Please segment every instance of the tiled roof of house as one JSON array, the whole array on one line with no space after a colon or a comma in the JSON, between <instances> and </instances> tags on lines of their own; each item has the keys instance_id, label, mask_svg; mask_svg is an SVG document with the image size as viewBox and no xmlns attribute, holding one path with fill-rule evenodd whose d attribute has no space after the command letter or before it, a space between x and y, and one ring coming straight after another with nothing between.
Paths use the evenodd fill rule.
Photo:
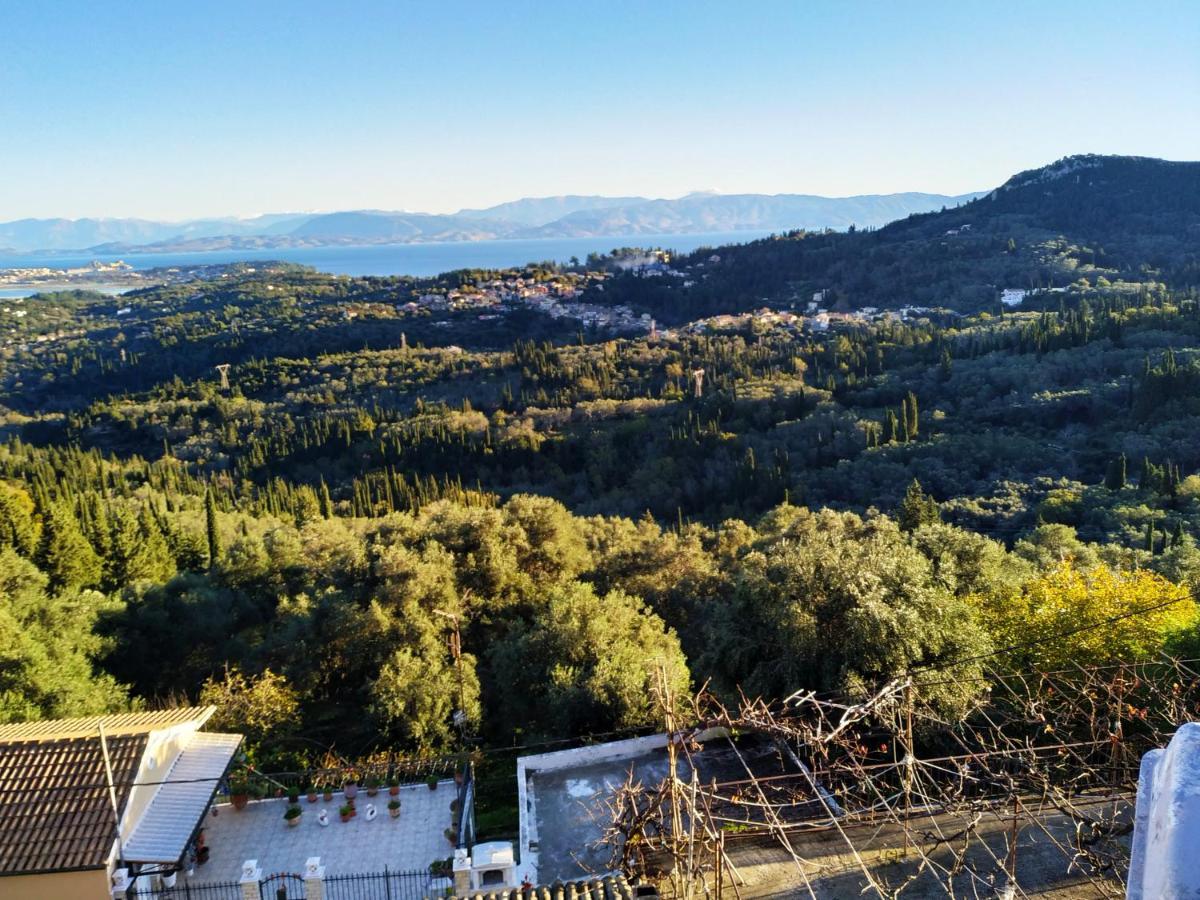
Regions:
<instances>
[{"instance_id":1,"label":"tiled roof of house","mask_svg":"<svg viewBox=\"0 0 1200 900\"><path fill-rule=\"evenodd\" d=\"M612 875L582 881L562 882L523 889L504 888L497 891L473 891L466 895L456 896L453 900L632 900L639 895L623 876Z\"/></svg>"},{"instance_id":2,"label":"tiled roof of house","mask_svg":"<svg viewBox=\"0 0 1200 900\"><path fill-rule=\"evenodd\" d=\"M215 707L184 707L155 711L147 711L82 718L0 724L0 743L19 740L85 737L96 736L101 723L107 735L132 734L142 734L191 721L201 725L214 713Z\"/></svg>"},{"instance_id":3,"label":"tiled roof of house","mask_svg":"<svg viewBox=\"0 0 1200 900\"><path fill-rule=\"evenodd\" d=\"M94 736L20 740L0 739L0 875L99 868L105 865L116 835L115 817L108 788L100 739ZM123 810L148 740L145 732L132 734L118 734L106 738L118 808Z\"/></svg>"}]
</instances>

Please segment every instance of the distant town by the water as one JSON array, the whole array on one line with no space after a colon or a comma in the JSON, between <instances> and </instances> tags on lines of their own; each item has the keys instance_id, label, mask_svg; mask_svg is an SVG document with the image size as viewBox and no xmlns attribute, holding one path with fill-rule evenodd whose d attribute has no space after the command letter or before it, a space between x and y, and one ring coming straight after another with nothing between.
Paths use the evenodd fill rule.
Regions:
<instances>
[{"instance_id":1,"label":"distant town by the water","mask_svg":"<svg viewBox=\"0 0 1200 900\"><path fill-rule=\"evenodd\" d=\"M146 278L141 272L269 260L295 263L331 273L358 276L408 275L422 277L465 268L502 269L539 261L564 263L625 246L661 247L685 254L700 247L751 241L767 235L761 231L722 232L552 239L467 241L381 245L227 250L179 253L71 254L0 254L0 296L17 297L47 290L84 287L118 291L162 282L163 278Z\"/></svg>"}]
</instances>

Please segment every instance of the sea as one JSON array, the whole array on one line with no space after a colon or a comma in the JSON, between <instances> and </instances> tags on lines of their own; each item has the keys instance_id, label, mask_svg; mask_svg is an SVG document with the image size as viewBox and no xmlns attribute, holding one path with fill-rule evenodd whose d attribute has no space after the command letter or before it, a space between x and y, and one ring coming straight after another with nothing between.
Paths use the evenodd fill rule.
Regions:
<instances>
[{"instance_id":1,"label":"sea","mask_svg":"<svg viewBox=\"0 0 1200 900\"><path fill-rule=\"evenodd\" d=\"M283 261L306 265L325 272L355 276L407 275L429 276L461 268L503 268L544 261L567 262L573 257L583 260L591 253L605 253L621 247L661 248L683 253L701 248L748 242L769 235L765 230L703 233L648 234L578 238L472 241L253 250L223 250L177 253L156 253L0 254L0 268L35 267L72 268L95 261L110 262L121 260L138 270L162 267L205 265L249 261ZM19 297L31 294L31 289L0 289L0 297Z\"/></svg>"}]
</instances>

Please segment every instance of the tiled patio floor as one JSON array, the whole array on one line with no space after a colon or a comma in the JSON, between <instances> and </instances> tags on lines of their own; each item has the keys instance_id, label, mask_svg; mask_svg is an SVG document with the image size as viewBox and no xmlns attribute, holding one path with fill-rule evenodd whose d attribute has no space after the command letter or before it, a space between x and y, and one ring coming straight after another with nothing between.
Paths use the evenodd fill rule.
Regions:
<instances>
[{"instance_id":1,"label":"tiled patio floor","mask_svg":"<svg viewBox=\"0 0 1200 900\"><path fill-rule=\"evenodd\" d=\"M386 808L390 797L385 788L372 798L361 789L356 800L359 815L344 824L337 814L343 800L340 792L327 804L322 798L311 804L301 796L302 819L299 826L289 828L282 817L287 807L286 798L252 802L241 812L226 804L216 807L218 815L205 818L205 841L210 850L210 861L197 868L191 882L237 881L245 860L256 859L265 876L277 872L302 873L308 857L319 856L328 874L407 870L427 870L432 861L453 856L453 849L442 832L451 825L450 803L457 797L454 781L442 781L434 792L424 784L404 786L400 790L401 817L392 820ZM373 821L366 820L367 803L373 803L379 814ZM322 828L316 819L323 808L328 812L329 824Z\"/></svg>"}]
</instances>

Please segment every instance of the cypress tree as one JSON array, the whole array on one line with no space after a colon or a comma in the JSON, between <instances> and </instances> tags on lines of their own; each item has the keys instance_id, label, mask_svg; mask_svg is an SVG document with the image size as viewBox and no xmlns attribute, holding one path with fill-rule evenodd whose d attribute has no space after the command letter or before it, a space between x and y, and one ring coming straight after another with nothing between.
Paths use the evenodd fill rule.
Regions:
<instances>
[{"instance_id":1,"label":"cypress tree","mask_svg":"<svg viewBox=\"0 0 1200 900\"><path fill-rule=\"evenodd\" d=\"M0 546L5 545L12 546L16 552L28 558L32 556L35 550L35 534L32 515L18 503L17 495L0 486Z\"/></svg>"},{"instance_id":2,"label":"cypress tree","mask_svg":"<svg viewBox=\"0 0 1200 900\"><path fill-rule=\"evenodd\" d=\"M138 520L139 534L142 540L141 559L144 567L142 577L154 581L166 581L175 574L176 567L172 552L158 518L150 507L144 506L139 513Z\"/></svg>"},{"instance_id":3,"label":"cypress tree","mask_svg":"<svg viewBox=\"0 0 1200 900\"><path fill-rule=\"evenodd\" d=\"M206 531L210 567L215 566L220 559L222 551L217 518L216 503L211 487L206 487L205 499Z\"/></svg>"},{"instance_id":4,"label":"cypress tree","mask_svg":"<svg viewBox=\"0 0 1200 900\"><path fill-rule=\"evenodd\" d=\"M1154 468L1148 457L1144 456L1142 461L1141 470L1138 487L1140 491L1146 491L1152 489L1154 482Z\"/></svg>"},{"instance_id":5,"label":"cypress tree","mask_svg":"<svg viewBox=\"0 0 1200 900\"><path fill-rule=\"evenodd\" d=\"M918 402L915 393L910 391L907 395L904 406L905 418L905 430L907 434L907 439L912 440L916 440L919 433L919 423Z\"/></svg>"},{"instance_id":6,"label":"cypress tree","mask_svg":"<svg viewBox=\"0 0 1200 900\"><path fill-rule=\"evenodd\" d=\"M333 506L330 494L326 483L321 477L318 497L319 501L320 515L325 519L330 519L333 515Z\"/></svg>"},{"instance_id":7,"label":"cypress tree","mask_svg":"<svg viewBox=\"0 0 1200 900\"><path fill-rule=\"evenodd\" d=\"M35 562L49 577L52 589L56 590L99 584L102 573L101 560L81 531L77 520L65 503L58 501L50 504L44 513L41 538L35 557Z\"/></svg>"},{"instance_id":8,"label":"cypress tree","mask_svg":"<svg viewBox=\"0 0 1200 900\"><path fill-rule=\"evenodd\" d=\"M897 510L896 517L901 529L907 531L914 531L923 525L936 523L941 521L938 503L926 495L919 481L914 478L907 489L906 493Z\"/></svg>"},{"instance_id":9,"label":"cypress tree","mask_svg":"<svg viewBox=\"0 0 1200 900\"><path fill-rule=\"evenodd\" d=\"M1120 490L1126 487L1127 481L1127 460L1126 455L1122 454L1110 462L1106 476L1105 485L1109 490Z\"/></svg>"}]
</instances>

